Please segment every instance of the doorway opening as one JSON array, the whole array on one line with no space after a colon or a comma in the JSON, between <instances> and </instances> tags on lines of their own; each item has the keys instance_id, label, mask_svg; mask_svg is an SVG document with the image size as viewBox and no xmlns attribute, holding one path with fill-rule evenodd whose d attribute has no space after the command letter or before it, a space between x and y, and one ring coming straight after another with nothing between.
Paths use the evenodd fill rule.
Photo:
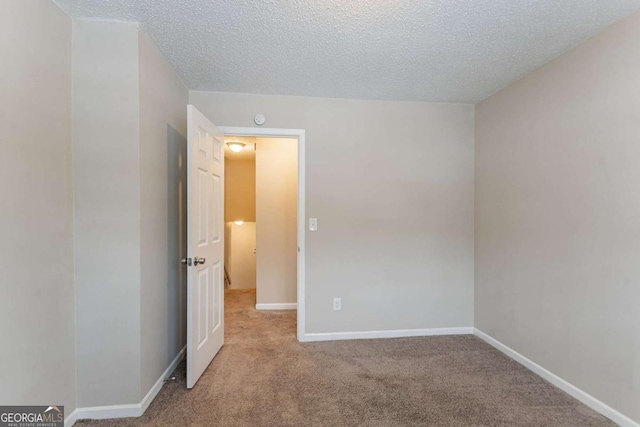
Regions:
<instances>
[{"instance_id":1,"label":"doorway opening","mask_svg":"<svg viewBox=\"0 0 640 427\"><path fill-rule=\"evenodd\" d=\"M225 210L224 214L225 228L225 310L297 310L297 336L300 341L304 333L304 251L304 178L303 174L304 130L234 129L221 127L221 131L225 134L224 147L225 169Z\"/></svg>"}]
</instances>

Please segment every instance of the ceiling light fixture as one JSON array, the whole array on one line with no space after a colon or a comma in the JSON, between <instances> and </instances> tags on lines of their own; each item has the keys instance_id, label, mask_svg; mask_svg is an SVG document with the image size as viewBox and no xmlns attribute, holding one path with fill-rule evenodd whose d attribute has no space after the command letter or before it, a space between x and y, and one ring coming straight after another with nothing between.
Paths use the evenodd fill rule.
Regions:
<instances>
[{"instance_id":1,"label":"ceiling light fixture","mask_svg":"<svg viewBox=\"0 0 640 427\"><path fill-rule=\"evenodd\" d=\"M227 143L227 145L232 152L238 153L242 151L244 149L245 145L244 143L234 142L231 142Z\"/></svg>"},{"instance_id":2,"label":"ceiling light fixture","mask_svg":"<svg viewBox=\"0 0 640 427\"><path fill-rule=\"evenodd\" d=\"M244 223L244 221L240 220L236 221L234 221L235 224L239 226L243 225Z\"/></svg>"}]
</instances>

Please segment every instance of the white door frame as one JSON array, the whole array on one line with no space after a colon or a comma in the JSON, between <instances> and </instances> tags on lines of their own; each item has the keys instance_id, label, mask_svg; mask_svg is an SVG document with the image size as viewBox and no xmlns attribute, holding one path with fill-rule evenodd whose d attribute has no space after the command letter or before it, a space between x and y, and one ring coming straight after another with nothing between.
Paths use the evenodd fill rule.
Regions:
<instances>
[{"instance_id":1,"label":"white door frame","mask_svg":"<svg viewBox=\"0 0 640 427\"><path fill-rule=\"evenodd\" d=\"M237 127L217 126L227 136L264 137L287 138L297 138L298 142L298 176L297 207L297 235L298 245L297 268L297 337L298 341L304 341L305 329L305 234L306 230L305 203L305 129L297 129L264 128L246 127Z\"/></svg>"}]
</instances>

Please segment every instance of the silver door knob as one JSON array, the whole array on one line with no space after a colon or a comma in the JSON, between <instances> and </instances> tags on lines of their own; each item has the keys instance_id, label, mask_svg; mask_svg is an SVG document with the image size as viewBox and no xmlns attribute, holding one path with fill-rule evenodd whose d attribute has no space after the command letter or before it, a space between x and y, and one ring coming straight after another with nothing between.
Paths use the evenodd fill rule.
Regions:
<instances>
[{"instance_id":1,"label":"silver door knob","mask_svg":"<svg viewBox=\"0 0 640 427\"><path fill-rule=\"evenodd\" d=\"M190 258L186 258L181 260L181 263L187 265L187 266L191 266L192 264L192 259Z\"/></svg>"},{"instance_id":2,"label":"silver door knob","mask_svg":"<svg viewBox=\"0 0 640 427\"><path fill-rule=\"evenodd\" d=\"M206 259L205 258L201 258L195 257L194 260L194 265L197 266L199 264L204 265L206 261Z\"/></svg>"}]
</instances>

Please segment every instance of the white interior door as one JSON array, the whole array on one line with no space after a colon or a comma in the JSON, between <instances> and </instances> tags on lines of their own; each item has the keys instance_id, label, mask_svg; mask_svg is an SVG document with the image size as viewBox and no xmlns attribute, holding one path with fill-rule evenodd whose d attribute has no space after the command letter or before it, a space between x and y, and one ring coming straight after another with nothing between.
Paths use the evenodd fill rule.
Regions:
<instances>
[{"instance_id":1,"label":"white interior door","mask_svg":"<svg viewBox=\"0 0 640 427\"><path fill-rule=\"evenodd\" d=\"M192 388L223 345L224 337L224 284L223 280L224 240L224 193L224 135L203 115L193 105L188 105L187 182L187 213L188 217L187 232L187 275L187 388Z\"/></svg>"}]
</instances>

